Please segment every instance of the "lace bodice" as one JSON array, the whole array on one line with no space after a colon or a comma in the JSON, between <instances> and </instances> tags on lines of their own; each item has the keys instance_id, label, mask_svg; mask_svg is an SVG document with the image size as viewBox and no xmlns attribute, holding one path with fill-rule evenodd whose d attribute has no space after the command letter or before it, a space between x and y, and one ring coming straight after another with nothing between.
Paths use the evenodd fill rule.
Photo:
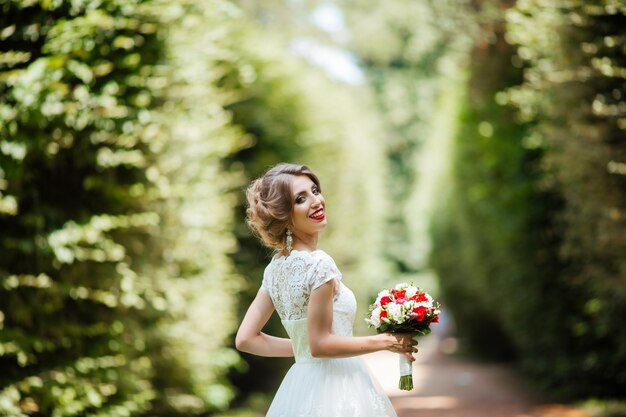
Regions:
<instances>
[{"instance_id":1,"label":"lace bodice","mask_svg":"<svg viewBox=\"0 0 626 417\"><path fill-rule=\"evenodd\" d=\"M285 328L291 339L297 361L313 360L309 348L307 332L307 314L309 299L311 292L332 279L337 280L336 290L333 302L333 317L332 330L336 335L351 336L356 309L356 301L352 291L341 282L342 275L332 258L322 250L317 250L312 252L293 250L289 256L274 258L265 269L261 288L268 292Z\"/></svg>"}]
</instances>

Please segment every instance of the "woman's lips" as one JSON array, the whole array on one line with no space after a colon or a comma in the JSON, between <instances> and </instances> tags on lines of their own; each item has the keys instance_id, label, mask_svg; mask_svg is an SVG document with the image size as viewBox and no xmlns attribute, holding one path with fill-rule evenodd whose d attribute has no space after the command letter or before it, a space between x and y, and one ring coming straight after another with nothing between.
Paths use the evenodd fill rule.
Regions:
<instances>
[{"instance_id":1,"label":"woman's lips","mask_svg":"<svg viewBox=\"0 0 626 417\"><path fill-rule=\"evenodd\" d=\"M313 220L320 221L324 219L325 217L325 213L323 209L319 209L310 216Z\"/></svg>"}]
</instances>

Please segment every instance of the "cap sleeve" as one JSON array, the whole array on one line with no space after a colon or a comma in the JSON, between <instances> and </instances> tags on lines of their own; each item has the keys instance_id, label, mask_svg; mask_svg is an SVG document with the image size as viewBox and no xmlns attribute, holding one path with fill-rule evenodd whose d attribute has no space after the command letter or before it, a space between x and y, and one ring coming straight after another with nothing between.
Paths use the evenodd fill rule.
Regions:
<instances>
[{"instance_id":1,"label":"cap sleeve","mask_svg":"<svg viewBox=\"0 0 626 417\"><path fill-rule=\"evenodd\" d=\"M323 254L314 264L311 270L311 273L309 277L309 282L311 286L311 291L316 289L327 282L334 279L341 280L342 275L334 261L330 256Z\"/></svg>"},{"instance_id":2,"label":"cap sleeve","mask_svg":"<svg viewBox=\"0 0 626 417\"><path fill-rule=\"evenodd\" d=\"M270 274L268 273L269 265L264 269L261 285L261 287L259 287L269 293L270 291L270 284L269 279L270 281Z\"/></svg>"}]
</instances>

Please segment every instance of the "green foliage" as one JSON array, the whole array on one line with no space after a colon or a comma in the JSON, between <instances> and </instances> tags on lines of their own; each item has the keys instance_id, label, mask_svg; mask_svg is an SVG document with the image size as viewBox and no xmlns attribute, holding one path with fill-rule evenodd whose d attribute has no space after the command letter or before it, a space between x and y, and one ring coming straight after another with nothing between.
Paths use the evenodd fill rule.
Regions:
<instances>
[{"instance_id":1,"label":"green foliage","mask_svg":"<svg viewBox=\"0 0 626 417\"><path fill-rule=\"evenodd\" d=\"M581 1L541 3L530 1L521 3L507 14L509 40L517 45L519 58L528 64L523 85L509 92L511 99L521 110L523 116L538 125L525 142L544 144L548 149L545 160L564 200L564 207L558 218L563 228L559 257L564 266L560 273L561 280L581 294L577 301L581 311L566 324L569 333L576 337L579 369L586 377L572 386L572 392L602 396L623 396L626 385L626 332L620 318L626 314L626 235L626 179L624 142L626 126L623 94L626 90L626 60L623 51L626 40L626 6L620 1L603 1L592 4Z\"/></svg>"},{"instance_id":2,"label":"green foliage","mask_svg":"<svg viewBox=\"0 0 626 417\"><path fill-rule=\"evenodd\" d=\"M622 417L626 416L626 404L624 401L604 400L591 399L591 400L584 402L581 407L583 410L587 412L594 417Z\"/></svg>"},{"instance_id":3,"label":"green foliage","mask_svg":"<svg viewBox=\"0 0 626 417\"><path fill-rule=\"evenodd\" d=\"M551 257L536 250L550 245L543 240L550 222L543 209L535 212L528 206L531 200L544 209L554 204L549 197L538 192L534 186L537 176L536 162L541 152L526 149L520 144L527 128L510 122L514 117L513 109L498 105L495 101L495 93L519 80L520 70L508 67L512 50L500 39L498 43L485 48L477 48L473 53L468 89L460 116L460 127L456 135L452 184L445 194L447 199L434 222L434 248L431 261L438 272L446 304L452 308L459 332L464 336L482 353L490 357L513 358L518 350L518 344L539 343L538 327L532 326L524 333L520 331L520 323L544 322L544 316L553 313L547 288L541 283L553 273L544 262ZM514 290L518 303L511 302L510 297Z\"/></svg>"},{"instance_id":4,"label":"green foliage","mask_svg":"<svg viewBox=\"0 0 626 417\"><path fill-rule=\"evenodd\" d=\"M379 140L383 141L387 168L386 185L392 204L388 206L385 239L385 255L400 272L412 272L425 268L424 239L421 234L413 234L413 218L419 215L411 203L422 179L416 161L423 149L423 145L432 134L436 103L447 83L445 67L456 60L458 54L466 49L470 41L469 35L475 25L467 20L467 11L465 6L453 1L419 2L402 0L384 1L362 1L348 2L345 8L348 23L353 35L347 46L353 50L361 62L383 124L382 136ZM457 27L467 27L467 33L459 33Z\"/></svg>"},{"instance_id":5,"label":"green foliage","mask_svg":"<svg viewBox=\"0 0 626 417\"><path fill-rule=\"evenodd\" d=\"M624 396L626 345L622 320L625 306L623 272L625 248L623 210L625 206L624 178L619 169L624 158L622 117L623 53L617 50L624 38L624 7L611 2L591 6L581 2L545 2L523 1L507 12L508 26L505 31L499 2L487 3L482 15L489 22L472 55L468 88L456 139L451 189L442 200L441 210L433 221L434 249L431 260L440 277L446 304L452 307L459 331L479 353L516 360L543 390L568 398ZM514 104L522 111L516 112L509 104Z\"/></svg>"},{"instance_id":6,"label":"green foliage","mask_svg":"<svg viewBox=\"0 0 626 417\"><path fill-rule=\"evenodd\" d=\"M142 318L155 317L158 295L146 291L148 277L142 276L137 263L160 219L136 194L150 186L144 171L153 156L143 132L151 127L149 86L160 49L153 20L135 2L108 4L108 9L63 3L12 2L2 5L3 50L0 83L2 210L0 221L2 254L0 259L2 328L0 337L1 405L4 415L37 415L60 416L102 413L113 416L143 413L156 394L151 385L152 370Z\"/></svg>"},{"instance_id":7,"label":"green foliage","mask_svg":"<svg viewBox=\"0 0 626 417\"><path fill-rule=\"evenodd\" d=\"M132 415L192 415L227 407L233 393L223 374L240 359L225 342L235 328L232 294L240 282L227 255L236 247L231 235L233 201L230 191L240 182L237 172L223 173L220 162L243 144L241 132L231 126L225 107L229 95L217 85L223 69L224 43L236 11L229 3L220 1L162 3L132 0L96 2L4 2L0 7L0 134L0 369L0 414L9 416Z\"/></svg>"},{"instance_id":8,"label":"green foliage","mask_svg":"<svg viewBox=\"0 0 626 417\"><path fill-rule=\"evenodd\" d=\"M199 415L215 409L226 409L235 393L225 374L232 366L242 366L238 355L229 343L236 326L236 295L242 283L229 256L237 247L232 234L235 198L233 191L241 184L241 172L236 170L223 170L223 161L246 144L244 134L232 124L230 115L226 109L234 93L230 87L221 85L223 76L237 67L239 57L231 51L231 37L235 32L240 14L229 2L208 0L204 1L186 1L154 3L150 11L163 19L163 29L160 33L167 51L162 81L164 105L158 111L160 134L164 139L159 151L159 157L149 172L159 189L154 199L162 219L158 243L163 259L150 258L149 266L154 288L164 294L167 317L162 320L152 338L154 346L155 387L161 395L155 400L150 415Z\"/></svg>"}]
</instances>

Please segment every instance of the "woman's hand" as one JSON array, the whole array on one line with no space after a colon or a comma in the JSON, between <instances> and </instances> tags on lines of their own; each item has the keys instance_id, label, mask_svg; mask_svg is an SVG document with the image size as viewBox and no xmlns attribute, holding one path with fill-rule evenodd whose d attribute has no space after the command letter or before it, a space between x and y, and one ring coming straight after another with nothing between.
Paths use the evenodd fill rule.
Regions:
<instances>
[{"instance_id":1,"label":"woman's hand","mask_svg":"<svg viewBox=\"0 0 626 417\"><path fill-rule=\"evenodd\" d=\"M412 354L418 352L417 346L418 342L414 338L416 334L408 333L384 333L379 335L380 337L385 339L388 344L387 350L400 354L404 356L411 361L416 361Z\"/></svg>"}]
</instances>

